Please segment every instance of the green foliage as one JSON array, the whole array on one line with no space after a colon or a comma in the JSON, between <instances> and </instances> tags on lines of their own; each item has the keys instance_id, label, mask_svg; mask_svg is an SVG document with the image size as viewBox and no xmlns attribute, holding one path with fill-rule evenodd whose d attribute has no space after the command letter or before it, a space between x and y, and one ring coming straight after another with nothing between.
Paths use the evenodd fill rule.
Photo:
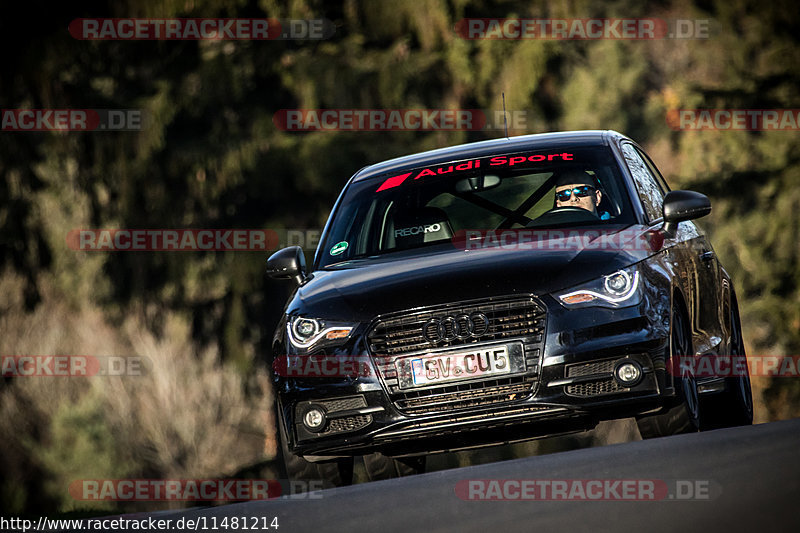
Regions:
<instances>
[{"instance_id":1,"label":"green foliage","mask_svg":"<svg viewBox=\"0 0 800 533\"><path fill-rule=\"evenodd\" d=\"M57 502L60 510L67 511L88 506L113 509L113 503L89 503L76 500L67 488L75 481L97 479L122 479L130 474L132 466L118 453L119 443L104 415L107 406L98 388L91 388L75 402L64 401L55 407L55 412L50 420L50 428L45 442L27 442L31 457L49 474L44 484L47 498Z\"/></svg>"}]
</instances>

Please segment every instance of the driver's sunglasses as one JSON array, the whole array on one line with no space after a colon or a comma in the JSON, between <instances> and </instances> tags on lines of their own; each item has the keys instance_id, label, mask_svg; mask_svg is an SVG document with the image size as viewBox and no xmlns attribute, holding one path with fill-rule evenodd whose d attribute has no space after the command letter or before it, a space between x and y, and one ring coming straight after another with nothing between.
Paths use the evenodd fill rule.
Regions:
<instances>
[{"instance_id":1,"label":"driver's sunglasses","mask_svg":"<svg viewBox=\"0 0 800 533\"><path fill-rule=\"evenodd\" d=\"M568 201L571 197L574 192L576 198L582 198L590 196L596 189L589 185L585 185L571 189L567 189L560 191L556 192L556 197L558 201L564 202Z\"/></svg>"}]
</instances>

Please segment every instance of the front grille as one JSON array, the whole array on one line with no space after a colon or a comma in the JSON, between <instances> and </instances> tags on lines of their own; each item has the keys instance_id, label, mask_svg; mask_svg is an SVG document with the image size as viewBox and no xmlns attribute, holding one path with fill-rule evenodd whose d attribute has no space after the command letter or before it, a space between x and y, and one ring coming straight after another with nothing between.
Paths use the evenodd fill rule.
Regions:
<instances>
[{"instance_id":1,"label":"front grille","mask_svg":"<svg viewBox=\"0 0 800 533\"><path fill-rule=\"evenodd\" d=\"M319 402L325 408L327 412L332 413L336 412L361 408L367 406L365 398L362 396L354 396L356 397L351 397L332 400L327 400Z\"/></svg>"},{"instance_id":2,"label":"front grille","mask_svg":"<svg viewBox=\"0 0 800 533\"><path fill-rule=\"evenodd\" d=\"M599 374L607 374L612 372L615 364L618 359L608 359L608 360L592 362L568 366L567 375L568 378Z\"/></svg>"},{"instance_id":3,"label":"front grille","mask_svg":"<svg viewBox=\"0 0 800 533\"><path fill-rule=\"evenodd\" d=\"M380 317L372 327L368 336L370 351L382 378L396 407L407 414L416 415L451 411L518 400L532 395L538 382L544 345L546 317L545 306L533 295L468 301L454 304L434 306ZM496 345L504 342L521 341L526 373L512 376L493 376L483 380L468 381L421 388L400 388L395 363L401 357L413 354L422 355L453 347L492 343ZM449 316L469 315L482 312L488 319L488 326L471 337L431 343L425 338L423 329L428 321Z\"/></svg>"},{"instance_id":4,"label":"front grille","mask_svg":"<svg viewBox=\"0 0 800 533\"><path fill-rule=\"evenodd\" d=\"M331 419L321 434L325 435L338 433L355 431L367 426L372 422L372 415L357 415L341 418Z\"/></svg>"},{"instance_id":5,"label":"front grille","mask_svg":"<svg viewBox=\"0 0 800 533\"><path fill-rule=\"evenodd\" d=\"M566 387L568 395L580 397L589 397L615 393L618 392L626 391L629 389L620 386L613 378L600 381L569 385Z\"/></svg>"},{"instance_id":6,"label":"front grille","mask_svg":"<svg viewBox=\"0 0 800 533\"><path fill-rule=\"evenodd\" d=\"M483 342L530 337L532 342L542 342L545 322L545 307L532 297L522 300L494 300L432 307L383 318L373 327L369 335L370 348L373 354L389 357L429 350L434 346L423 337L423 328L430 319L450 315L470 314L478 312L483 313L489 318L488 331L476 338L458 339L451 341L444 341L435 345L437 349Z\"/></svg>"},{"instance_id":7,"label":"front grille","mask_svg":"<svg viewBox=\"0 0 800 533\"><path fill-rule=\"evenodd\" d=\"M435 394L429 394L415 397L408 393L404 394L406 398L396 401L396 405L408 414L423 414L431 411L431 405L436 405L436 411L450 411L462 408L499 403L521 399L529 395L531 388L531 382L522 378L517 378L516 382L508 383L500 383L513 380L493 380L499 384L493 385L489 382L472 383L475 389L458 390L458 386L453 387L454 392L441 392L443 389L438 389Z\"/></svg>"}]
</instances>

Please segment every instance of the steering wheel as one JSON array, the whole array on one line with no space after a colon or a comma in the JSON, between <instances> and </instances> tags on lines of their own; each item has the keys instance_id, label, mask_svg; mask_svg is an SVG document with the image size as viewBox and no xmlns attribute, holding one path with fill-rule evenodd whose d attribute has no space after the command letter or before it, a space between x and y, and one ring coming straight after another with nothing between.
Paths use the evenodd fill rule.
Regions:
<instances>
[{"instance_id":1,"label":"steering wheel","mask_svg":"<svg viewBox=\"0 0 800 533\"><path fill-rule=\"evenodd\" d=\"M541 215L526 226L528 227L565 222L595 222L600 219L597 215L587 210L580 207L570 206L564 206L551 209Z\"/></svg>"}]
</instances>

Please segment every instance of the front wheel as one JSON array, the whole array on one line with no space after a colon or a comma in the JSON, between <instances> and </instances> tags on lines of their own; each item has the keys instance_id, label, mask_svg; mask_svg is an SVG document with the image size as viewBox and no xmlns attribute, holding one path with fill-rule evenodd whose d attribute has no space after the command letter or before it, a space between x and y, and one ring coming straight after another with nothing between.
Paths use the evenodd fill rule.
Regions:
<instances>
[{"instance_id":1,"label":"front wheel","mask_svg":"<svg viewBox=\"0 0 800 533\"><path fill-rule=\"evenodd\" d=\"M742 376L725 377L725 391L711 395L702 400L703 420L703 428L712 429L750 425L753 421L753 406L751 386L742 334L737 302L734 294L731 295L730 316L731 332L729 341L731 358L744 360L744 364L736 364L731 367L742 369Z\"/></svg>"},{"instance_id":2,"label":"front wheel","mask_svg":"<svg viewBox=\"0 0 800 533\"><path fill-rule=\"evenodd\" d=\"M697 432L700 428L700 405L695 378L690 369L681 368L681 375L675 378L676 395L679 403L664 413L642 417L637 419L638 428L643 439L653 438L677 434ZM672 365L672 362L691 353L691 346L690 337L684 313L677 305L673 304L671 320L671 329L670 344L667 350L667 367L683 367L683 365Z\"/></svg>"}]
</instances>

